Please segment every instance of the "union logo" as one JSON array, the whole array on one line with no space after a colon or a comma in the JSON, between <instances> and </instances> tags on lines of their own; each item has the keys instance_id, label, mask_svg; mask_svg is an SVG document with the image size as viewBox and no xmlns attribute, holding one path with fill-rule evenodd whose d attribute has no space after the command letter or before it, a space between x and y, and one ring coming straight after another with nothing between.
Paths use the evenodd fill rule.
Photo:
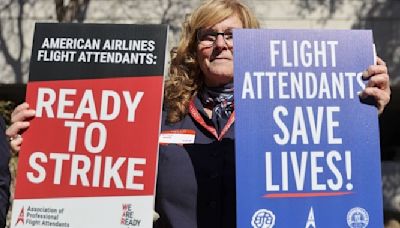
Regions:
<instances>
[{"instance_id":1,"label":"union logo","mask_svg":"<svg viewBox=\"0 0 400 228\"><path fill-rule=\"evenodd\" d=\"M348 213L347 214L347 223L350 228L364 228L368 226L369 221L369 217L368 212L364 209L359 207L355 207L355 208L350 209Z\"/></svg>"},{"instance_id":2,"label":"union logo","mask_svg":"<svg viewBox=\"0 0 400 228\"><path fill-rule=\"evenodd\" d=\"M20 223L24 224L24 217L25 219L24 212L24 207L22 207L19 214L15 224L15 226Z\"/></svg>"},{"instance_id":3,"label":"union logo","mask_svg":"<svg viewBox=\"0 0 400 228\"><path fill-rule=\"evenodd\" d=\"M275 224L275 216L272 211L270 211L266 209L260 209L253 214L251 224L253 228L272 228Z\"/></svg>"}]
</instances>

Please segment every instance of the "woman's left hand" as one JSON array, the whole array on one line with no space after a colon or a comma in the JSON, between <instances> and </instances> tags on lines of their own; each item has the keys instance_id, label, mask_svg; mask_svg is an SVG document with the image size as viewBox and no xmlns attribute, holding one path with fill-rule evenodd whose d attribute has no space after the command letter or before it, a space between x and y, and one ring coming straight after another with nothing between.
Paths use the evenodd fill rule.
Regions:
<instances>
[{"instance_id":1,"label":"woman's left hand","mask_svg":"<svg viewBox=\"0 0 400 228\"><path fill-rule=\"evenodd\" d=\"M363 74L363 79L367 79L369 80L367 84L365 89L361 92L360 97L364 99L371 96L375 99L377 108L378 108L378 113L381 114L388 103L390 99L390 95L391 93L389 77L387 68L385 62L381 58L377 57L376 65L369 66L367 70Z\"/></svg>"}]
</instances>

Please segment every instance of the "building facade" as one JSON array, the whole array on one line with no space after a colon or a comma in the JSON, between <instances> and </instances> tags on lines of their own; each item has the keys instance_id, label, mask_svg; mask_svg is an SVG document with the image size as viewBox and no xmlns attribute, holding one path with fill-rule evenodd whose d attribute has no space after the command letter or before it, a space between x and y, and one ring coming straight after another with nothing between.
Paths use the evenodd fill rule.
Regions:
<instances>
[{"instance_id":1,"label":"building facade","mask_svg":"<svg viewBox=\"0 0 400 228\"><path fill-rule=\"evenodd\" d=\"M259 19L263 28L324 29L373 29L378 55L382 57L388 64L393 85L397 84L400 79L400 13L400 1L394 0L329 0L324 1L318 0L244 0L251 7ZM34 27L35 22L57 22L55 0L27 0L23 1L9 0L0 1L0 83L6 84L15 83L26 83L28 76L29 63ZM170 47L174 45L179 38L180 26L187 14L202 1L200 0L89 0L81 16L80 20L86 23L156 23L170 24Z\"/></svg>"}]
</instances>

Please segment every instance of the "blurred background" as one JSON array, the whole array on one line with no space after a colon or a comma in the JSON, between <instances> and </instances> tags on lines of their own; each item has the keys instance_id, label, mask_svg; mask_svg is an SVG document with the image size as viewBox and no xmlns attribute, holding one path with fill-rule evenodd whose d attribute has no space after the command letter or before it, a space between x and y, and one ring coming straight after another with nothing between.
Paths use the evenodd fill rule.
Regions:
<instances>
[{"instance_id":1,"label":"blurred background","mask_svg":"<svg viewBox=\"0 0 400 228\"><path fill-rule=\"evenodd\" d=\"M255 13L259 19L263 28L346 29L372 29L378 55L387 63L391 79L392 95L391 101L384 112L379 118L380 124L381 155L382 161L382 178L384 213L387 222L386 227L400 227L397 222L400 218L400 91L400 0L244 0ZM180 26L187 14L201 2L201 0L0 0L0 114L9 122L10 111L18 104L24 100L29 71L29 64L35 22L110 23L157 24L161 23L170 25L169 47L174 47L179 39ZM17 158L15 154L9 166L15 177Z\"/></svg>"}]
</instances>

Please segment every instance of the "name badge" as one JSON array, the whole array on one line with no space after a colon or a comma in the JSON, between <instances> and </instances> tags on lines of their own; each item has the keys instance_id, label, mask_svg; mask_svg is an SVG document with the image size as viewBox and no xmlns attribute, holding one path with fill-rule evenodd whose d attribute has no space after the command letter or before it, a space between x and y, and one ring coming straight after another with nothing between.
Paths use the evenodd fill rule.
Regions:
<instances>
[{"instance_id":1,"label":"name badge","mask_svg":"<svg viewBox=\"0 0 400 228\"><path fill-rule=\"evenodd\" d=\"M195 140L195 132L194 130L186 129L180 129L178 130L174 130L162 131L159 137L159 143L162 144L193 144Z\"/></svg>"}]
</instances>

